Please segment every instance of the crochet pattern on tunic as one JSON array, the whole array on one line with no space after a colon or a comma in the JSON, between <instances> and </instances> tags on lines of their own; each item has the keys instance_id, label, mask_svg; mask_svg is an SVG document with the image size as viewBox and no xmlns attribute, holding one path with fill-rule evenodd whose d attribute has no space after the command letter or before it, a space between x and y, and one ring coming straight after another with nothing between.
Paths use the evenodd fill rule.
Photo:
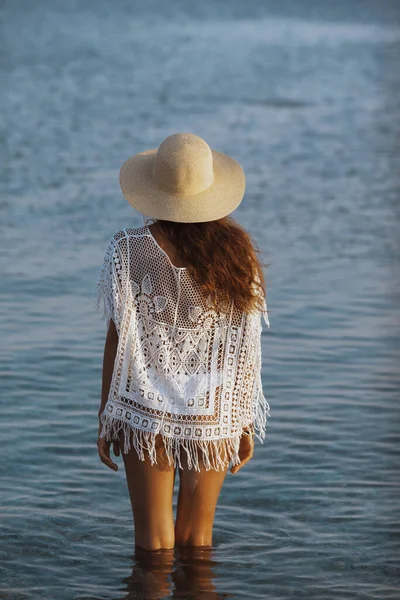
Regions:
<instances>
[{"instance_id":1,"label":"crochet pattern on tunic","mask_svg":"<svg viewBox=\"0 0 400 600\"><path fill-rule=\"evenodd\" d=\"M251 425L258 440L264 441L269 405L262 391L261 374L261 314L269 327L266 301L263 297L263 310L246 313L238 311L231 302L225 312L213 310L210 298L204 298L200 289L184 266L176 268L146 226L122 229L111 236L97 282L97 310L102 307L107 329L112 318L119 336L118 345L108 399L100 418L102 428L99 436L107 440L118 439L121 428L124 434L124 453L133 446L142 461L146 453L153 464L157 463L155 436L160 433L169 463L181 467L181 450L185 451L188 467L199 471L201 462L206 469L219 470L240 463L238 451L243 427Z\"/></svg>"}]
</instances>

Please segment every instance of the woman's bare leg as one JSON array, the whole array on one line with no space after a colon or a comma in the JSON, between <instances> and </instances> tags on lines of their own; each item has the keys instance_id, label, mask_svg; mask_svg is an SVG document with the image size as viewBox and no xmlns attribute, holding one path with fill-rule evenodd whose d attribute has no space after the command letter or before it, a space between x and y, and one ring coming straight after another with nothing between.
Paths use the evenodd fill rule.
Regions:
<instances>
[{"instance_id":1,"label":"woman's bare leg","mask_svg":"<svg viewBox=\"0 0 400 600\"><path fill-rule=\"evenodd\" d=\"M161 437L157 436L156 441L158 465L152 465L147 455L145 461L141 461L133 448L126 454L122 453L123 445L122 434L119 442L123 458L133 515L135 531L135 546L148 550L156 550L173 548L175 543L172 499L175 475L175 469L173 465L169 465L165 455Z\"/></svg>"},{"instance_id":2,"label":"woman's bare leg","mask_svg":"<svg viewBox=\"0 0 400 600\"><path fill-rule=\"evenodd\" d=\"M203 463L200 472L193 469L187 469L186 457L182 455L180 460L185 468L179 469L180 481L175 528L175 543L179 546L212 546L212 534L215 512L218 499L228 468L222 471L205 470Z\"/></svg>"}]
</instances>

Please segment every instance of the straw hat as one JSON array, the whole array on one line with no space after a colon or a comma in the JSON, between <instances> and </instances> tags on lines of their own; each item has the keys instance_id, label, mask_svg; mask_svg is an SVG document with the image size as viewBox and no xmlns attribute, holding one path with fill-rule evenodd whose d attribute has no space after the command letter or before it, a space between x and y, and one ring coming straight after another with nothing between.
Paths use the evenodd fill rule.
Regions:
<instances>
[{"instance_id":1,"label":"straw hat","mask_svg":"<svg viewBox=\"0 0 400 600\"><path fill-rule=\"evenodd\" d=\"M175 133L164 140L158 148L148 150L130 157L123 165L120 171L120 184L123 195L134 208L144 215L158 219L180 222L205 222L219 219L234 211L243 199L245 188L245 174L238 162L226 154L210 149L209 145L200 137L191 133Z\"/></svg>"}]
</instances>

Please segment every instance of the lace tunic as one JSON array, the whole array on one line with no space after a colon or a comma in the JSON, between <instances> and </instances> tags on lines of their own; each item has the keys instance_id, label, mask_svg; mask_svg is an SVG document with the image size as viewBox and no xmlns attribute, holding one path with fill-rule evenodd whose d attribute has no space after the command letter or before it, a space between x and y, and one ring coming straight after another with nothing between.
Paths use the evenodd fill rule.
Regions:
<instances>
[{"instance_id":1,"label":"lace tunic","mask_svg":"<svg viewBox=\"0 0 400 600\"><path fill-rule=\"evenodd\" d=\"M256 437L263 442L269 405L263 394L261 379L261 314L269 328L266 302L263 298L263 310L248 314L237 311L232 301L226 313L212 309L210 298L205 298L185 267L176 267L146 226L122 229L111 236L97 282L97 310L103 300L103 318L108 326L112 318L119 335L117 351L108 399L100 418L102 426L100 436L108 440L117 439L122 428L124 435L124 453L133 446L142 461L148 455L152 464L157 462L155 439L157 434L161 434L168 462L181 467L181 449L185 450L189 468L200 470L201 461L207 470L224 468L230 463L240 463L238 452L243 427L251 425Z\"/></svg>"}]
</instances>

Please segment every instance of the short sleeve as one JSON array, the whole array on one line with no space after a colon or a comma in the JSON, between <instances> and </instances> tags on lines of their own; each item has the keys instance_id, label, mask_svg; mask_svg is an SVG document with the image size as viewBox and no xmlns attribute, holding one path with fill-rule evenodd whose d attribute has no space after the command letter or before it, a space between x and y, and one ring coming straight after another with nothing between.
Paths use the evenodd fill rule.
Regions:
<instances>
[{"instance_id":1,"label":"short sleeve","mask_svg":"<svg viewBox=\"0 0 400 600\"><path fill-rule=\"evenodd\" d=\"M97 296L96 309L102 310L102 318L106 320L106 326L108 330L111 318L113 320L117 330L119 332L122 315L123 296L122 292L123 272L123 267L118 243L114 235L109 242L105 252L104 259L97 280Z\"/></svg>"}]
</instances>

